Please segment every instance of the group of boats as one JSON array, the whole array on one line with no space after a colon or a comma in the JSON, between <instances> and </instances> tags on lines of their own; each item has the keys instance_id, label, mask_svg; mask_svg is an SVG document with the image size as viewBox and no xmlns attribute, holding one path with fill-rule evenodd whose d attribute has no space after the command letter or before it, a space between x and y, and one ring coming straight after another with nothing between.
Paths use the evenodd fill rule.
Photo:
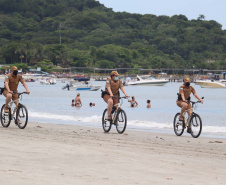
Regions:
<instances>
[{"instance_id":1,"label":"group of boats","mask_svg":"<svg viewBox=\"0 0 226 185\"><path fill-rule=\"evenodd\" d=\"M156 78L149 75L139 75L135 76L127 77L121 79L123 83L124 86L163 86L169 82L169 79L168 79L161 77ZM83 76L79 75L81 76L75 76L74 79L70 80L62 89L67 90L83 90L96 91L100 89L102 85L93 85L90 81L90 77L88 76ZM226 88L226 80L224 79L220 79L219 76L215 75L214 77L209 77L208 79L200 78L196 78L193 82L198 85L199 85L203 88ZM57 82L55 78L49 77L47 78L42 78L38 81L42 84L49 85L53 85ZM25 81L29 82L35 82L34 78L30 78Z\"/></svg>"},{"instance_id":2,"label":"group of boats","mask_svg":"<svg viewBox=\"0 0 226 185\"><path fill-rule=\"evenodd\" d=\"M127 78L122 80L124 85L126 86L129 85L145 85L162 86L169 82L167 79L157 79L153 77L150 77L150 75L144 75L140 76L138 75L135 77L127 77ZM83 90L96 91L100 89L101 87L101 85L94 85L91 83L90 82L90 78L88 77L79 77L75 78L63 87L62 88L62 89L67 90Z\"/></svg>"}]
</instances>

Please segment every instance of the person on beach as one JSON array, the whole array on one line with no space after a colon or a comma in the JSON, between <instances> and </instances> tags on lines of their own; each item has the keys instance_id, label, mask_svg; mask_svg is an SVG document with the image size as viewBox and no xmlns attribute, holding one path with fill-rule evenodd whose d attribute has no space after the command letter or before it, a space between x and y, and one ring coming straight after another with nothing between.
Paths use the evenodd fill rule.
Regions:
<instances>
[{"instance_id":1,"label":"person on beach","mask_svg":"<svg viewBox=\"0 0 226 185\"><path fill-rule=\"evenodd\" d=\"M129 100L127 101L131 103L131 107L136 107L138 104L136 101L134 96L132 96L132 100Z\"/></svg>"},{"instance_id":2,"label":"person on beach","mask_svg":"<svg viewBox=\"0 0 226 185\"><path fill-rule=\"evenodd\" d=\"M119 80L119 75L117 71L112 71L111 73L111 77L107 78L105 87L105 91L102 92L102 97L104 100L108 105L107 109L108 111L108 118L106 118L110 121L111 120L111 116L112 106L118 103L119 101L119 99L117 98L112 98L115 96L119 97L119 88L124 93L126 97L129 97L126 92L124 88L121 80Z\"/></svg>"},{"instance_id":3,"label":"person on beach","mask_svg":"<svg viewBox=\"0 0 226 185\"><path fill-rule=\"evenodd\" d=\"M26 90L27 94L30 94L30 92L27 86L25 81L22 77L22 75L18 74L18 68L15 66L14 65L11 69L10 75L9 73L5 78L4 85L4 89L3 94L6 98L6 102L4 111L6 112L4 113L8 113L9 111L8 107L8 103L9 103L11 99L14 100L18 99L18 94L17 94L13 92L17 92L17 87L18 89L19 82L21 82Z\"/></svg>"},{"instance_id":4,"label":"person on beach","mask_svg":"<svg viewBox=\"0 0 226 185\"><path fill-rule=\"evenodd\" d=\"M176 102L177 104L177 106L181 107L181 112L179 118L180 121L184 122L184 119L183 114L185 111L186 110L191 109L192 107L189 101L190 99L190 95L192 92L194 96L202 103L203 103L203 101L196 93L195 89L191 86L190 87L190 82L191 82L190 78L186 78L184 79L184 83L181 87L180 85L179 91L178 98ZM187 129L188 134L189 133L191 133L190 122ZM190 113L192 112L188 111L189 116L192 114Z\"/></svg>"},{"instance_id":5,"label":"person on beach","mask_svg":"<svg viewBox=\"0 0 226 185\"><path fill-rule=\"evenodd\" d=\"M75 102L74 104L75 100L73 99L72 98L72 102L71 106L75 106Z\"/></svg>"},{"instance_id":6,"label":"person on beach","mask_svg":"<svg viewBox=\"0 0 226 185\"><path fill-rule=\"evenodd\" d=\"M78 93L75 99L75 106L77 107L81 107L82 105L81 98L80 97L80 93Z\"/></svg>"},{"instance_id":7,"label":"person on beach","mask_svg":"<svg viewBox=\"0 0 226 185\"><path fill-rule=\"evenodd\" d=\"M151 100L147 100L147 108L151 108L151 103L150 105Z\"/></svg>"}]
</instances>

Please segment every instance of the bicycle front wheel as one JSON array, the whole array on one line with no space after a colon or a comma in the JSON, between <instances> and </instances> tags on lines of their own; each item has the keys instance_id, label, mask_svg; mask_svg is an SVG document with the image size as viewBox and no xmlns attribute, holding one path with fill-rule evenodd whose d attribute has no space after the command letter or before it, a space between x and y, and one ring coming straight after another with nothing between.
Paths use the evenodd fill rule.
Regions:
<instances>
[{"instance_id":1,"label":"bicycle front wheel","mask_svg":"<svg viewBox=\"0 0 226 185\"><path fill-rule=\"evenodd\" d=\"M111 130L111 126L112 126L111 122L107 120L108 116L108 112L106 108L103 113L102 120L102 125L103 129L105 132L109 132Z\"/></svg>"},{"instance_id":2,"label":"bicycle front wheel","mask_svg":"<svg viewBox=\"0 0 226 185\"><path fill-rule=\"evenodd\" d=\"M125 111L121 109L121 110L118 111L117 118L115 124L116 124L116 128L119 134L121 134L125 131L127 124L127 117Z\"/></svg>"},{"instance_id":3,"label":"bicycle front wheel","mask_svg":"<svg viewBox=\"0 0 226 185\"><path fill-rule=\"evenodd\" d=\"M16 118L15 122L20 129L24 129L26 127L28 120L28 113L27 109L24 105L20 104L18 107L16 114Z\"/></svg>"},{"instance_id":4,"label":"bicycle front wheel","mask_svg":"<svg viewBox=\"0 0 226 185\"><path fill-rule=\"evenodd\" d=\"M4 104L1 109L1 123L3 127L8 127L10 125L11 119L11 109L9 106L9 111L7 114L5 111L5 104Z\"/></svg>"},{"instance_id":5,"label":"bicycle front wheel","mask_svg":"<svg viewBox=\"0 0 226 185\"><path fill-rule=\"evenodd\" d=\"M191 133L192 137L197 138L198 138L201 133L202 129L202 121L199 115L194 113L192 116L190 123L191 131Z\"/></svg>"},{"instance_id":6,"label":"bicycle front wheel","mask_svg":"<svg viewBox=\"0 0 226 185\"><path fill-rule=\"evenodd\" d=\"M174 131L177 136L181 136L183 134L184 130L184 126L182 122L180 121L179 120L180 113L177 113L174 118L174 124L173 122L174 130Z\"/></svg>"}]
</instances>

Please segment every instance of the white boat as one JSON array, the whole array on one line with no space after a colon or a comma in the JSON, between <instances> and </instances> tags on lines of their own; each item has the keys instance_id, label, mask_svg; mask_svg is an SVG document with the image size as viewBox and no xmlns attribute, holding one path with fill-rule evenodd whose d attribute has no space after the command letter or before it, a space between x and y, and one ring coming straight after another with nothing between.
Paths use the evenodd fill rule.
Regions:
<instances>
[{"instance_id":1,"label":"white boat","mask_svg":"<svg viewBox=\"0 0 226 185\"><path fill-rule=\"evenodd\" d=\"M53 85L56 84L56 79L52 78L42 78L40 81L41 84L49 85Z\"/></svg>"},{"instance_id":2,"label":"white boat","mask_svg":"<svg viewBox=\"0 0 226 185\"><path fill-rule=\"evenodd\" d=\"M72 90L83 90L96 91L98 90L103 86L99 85L93 85L87 82L83 82L83 83L70 84L70 85L68 84L61 89Z\"/></svg>"},{"instance_id":3,"label":"white boat","mask_svg":"<svg viewBox=\"0 0 226 185\"><path fill-rule=\"evenodd\" d=\"M195 83L199 85L201 85L202 88L207 88L207 87L211 88L209 87L216 88L225 88L226 86L226 81L224 80L196 80Z\"/></svg>"},{"instance_id":4,"label":"white boat","mask_svg":"<svg viewBox=\"0 0 226 185\"><path fill-rule=\"evenodd\" d=\"M148 75L145 75L141 76L137 75L136 79L129 81L127 80L125 83L125 85L141 85L156 86L162 86L169 82L167 79L163 79L161 78L157 79Z\"/></svg>"},{"instance_id":5,"label":"white boat","mask_svg":"<svg viewBox=\"0 0 226 185\"><path fill-rule=\"evenodd\" d=\"M225 86L209 86L201 85L201 88L226 88L226 85L224 83L223 85Z\"/></svg>"}]
</instances>

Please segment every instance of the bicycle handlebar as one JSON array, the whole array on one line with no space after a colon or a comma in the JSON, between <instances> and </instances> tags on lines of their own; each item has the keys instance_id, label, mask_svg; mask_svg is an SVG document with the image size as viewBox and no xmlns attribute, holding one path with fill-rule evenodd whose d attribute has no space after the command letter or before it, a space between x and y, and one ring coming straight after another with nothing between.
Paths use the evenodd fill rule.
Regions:
<instances>
[{"instance_id":1,"label":"bicycle handlebar","mask_svg":"<svg viewBox=\"0 0 226 185\"><path fill-rule=\"evenodd\" d=\"M113 99L117 99L115 98L122 99L127 99L129 97L123 96L124 97L113 96Z\"/></svg>"},{"instance_id":2,"label":"bicycle handlebar","mask_svg":"<svg viewBox=\"0 0 226 185\"><path fill-rule=\"evenodd\" d=\"M193 105L197 103L201 103L201 101L199 100L195 102L190 100L189 99L188 103L192 103ZM203 98L202 97L202 99L203 99Z\"/></svg>"},{"instance_id":3,"label":"bicycle handlebar","mask_svg":"<svg viewBox=\"0 0 226 185\"><path fill-rule=\"evenodd\" d=\"M16 91L13 91L13 94L18 94L19 96L23 94L29 94L26 92L22 92L20 93Z\"/></svg>"}]
</instances>

